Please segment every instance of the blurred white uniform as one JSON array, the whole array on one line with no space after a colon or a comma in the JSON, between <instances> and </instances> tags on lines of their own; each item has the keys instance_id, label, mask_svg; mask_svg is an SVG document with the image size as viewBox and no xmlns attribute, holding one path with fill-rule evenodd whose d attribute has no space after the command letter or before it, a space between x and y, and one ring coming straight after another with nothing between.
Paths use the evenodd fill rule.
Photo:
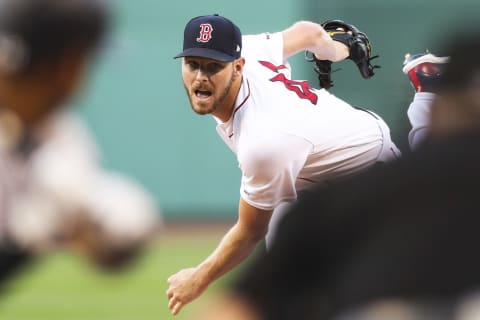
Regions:
<instances>
[{"instance_id":1,"label":"blurred white uniform","mask_svg":"<svg viewBox=\"0 0 480 320\"><path fill-rule=\"evenodd\" d=\"M47 123L29 139L34 145L33 150L22 153L14 150L19 143L3 143L0 158L0 175L11 175L4 183L0 191L2 207L0 211L2 218L1 230L18 246L34 253L39 253L61 247L63 239L69 236L69 232L77 227L76 223L85 222L95 227L106 247L117 248L143 245L154 235L161 223L161 214L157 205L149 193L139 184L125 175L104 170L100 164L99 153L93 138L80 118L66 110L51 117ZM18 140L12 132L8 135L0 135L0 141L7 136L13 141ZM8 126L0 121L0 130L6 131Z\"/></svg>"}]
</instances>

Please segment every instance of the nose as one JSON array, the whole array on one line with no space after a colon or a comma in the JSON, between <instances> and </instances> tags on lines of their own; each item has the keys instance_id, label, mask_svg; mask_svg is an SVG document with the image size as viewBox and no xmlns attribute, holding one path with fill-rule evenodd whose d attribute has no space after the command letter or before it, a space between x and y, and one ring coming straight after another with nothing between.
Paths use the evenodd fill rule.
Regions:
<instances>
[{"instance_id":1,"label":"nose","mask_svg":"<svg viewBox=\"0 0 480 320\"><path fill-rule=\"evenodd\" d=\"M202 68L198 68L196 71L196 79L200 81L204 81L208 80L209 76L207 72L203 69Z\"/></svg>"}]
</instances>

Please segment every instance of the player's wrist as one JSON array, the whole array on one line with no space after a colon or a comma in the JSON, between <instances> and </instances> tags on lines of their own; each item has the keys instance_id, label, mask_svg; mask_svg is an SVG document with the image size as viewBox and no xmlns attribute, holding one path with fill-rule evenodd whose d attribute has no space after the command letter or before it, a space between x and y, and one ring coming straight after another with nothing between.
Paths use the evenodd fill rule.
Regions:
<instances>
[{"instance_id":1,"label":"player's wrist","mask_svg":"<svg viewBox=\"0 0 480 320\"><path fill-rule=\"evenodd\" d=\"M195 267L194 276L196 280L197 286L205 290L216 278L214 274L213 268L209 262L205 262Z\"/></svg>"},{"instance_id":2,"label":"player's wrist","mask_svg":"<svg viewBox=\"0 0 480 320\"><path fill-rule=\"evenodd\" d=\"M331 60L334 61L341 61L347 59L350 55L350 50L348 46L343 43L337 41L333 41L334 43L336 55L335 60Z\"/></svg>"}]
</instances>

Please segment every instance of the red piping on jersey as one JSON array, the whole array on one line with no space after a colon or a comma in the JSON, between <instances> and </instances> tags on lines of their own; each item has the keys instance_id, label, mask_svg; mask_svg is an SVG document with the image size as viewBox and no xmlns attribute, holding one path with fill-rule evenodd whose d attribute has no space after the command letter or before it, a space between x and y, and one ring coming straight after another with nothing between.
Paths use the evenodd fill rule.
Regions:
<instances>
[{"instance_id":1,"label":"red piping on jersey","mask_svg":"<svg viewBox=\"0 0 480 320\"><path fill-rule=\"evenodd\" d=\"M233 116L232 117L234 118L236 112L242 107L243 107L246 102L250 96L250 89L249 82L250 81L246 80L248 91L248 93L244 100L235 108L233 112ZM230 139L234 134L233 131L229 136Z\"/></svg>"},{"instance_id":2,"label":"red piping on jersey","mask_svg":"<svg viewBox=\"0 0 480 320\"><path fill-rule=\"evenodd\" d=\"M234 109L233 116L234 118L235 113L244 105L250 96L250 89L249 82L247 79L246 83L247 82L248 93L244 100Z\"/></svg>"},{"instance_id":3,"label":"red piping on jersey","mask_svg":"<svg viewBox=\"0 0 480 320\"><path fill-rule=\"evenodd\" d=\"M270 62L266 61L260 61L258 62L272 71L279 73L279 70L286 69L287 69L286 65L284 64L277 66Z\"/></svg>"}]
</instances>

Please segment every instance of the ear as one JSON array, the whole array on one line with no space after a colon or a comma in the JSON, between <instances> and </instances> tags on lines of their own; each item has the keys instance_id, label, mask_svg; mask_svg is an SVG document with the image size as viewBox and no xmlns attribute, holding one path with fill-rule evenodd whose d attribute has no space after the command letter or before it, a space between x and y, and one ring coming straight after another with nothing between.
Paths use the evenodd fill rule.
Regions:
<instances>
[{"instance_id":1,"label":"ear","mask_svg":"<svg viewBox=\"0 0 480 320\"><path fill-rule=\"evenodd\" d=\"M236 75L241 75L243 73L243 69L245 64L245 60L242 56L241 58L235 60L234 63L234 71Z\"/></svg>"}]
</instances>

